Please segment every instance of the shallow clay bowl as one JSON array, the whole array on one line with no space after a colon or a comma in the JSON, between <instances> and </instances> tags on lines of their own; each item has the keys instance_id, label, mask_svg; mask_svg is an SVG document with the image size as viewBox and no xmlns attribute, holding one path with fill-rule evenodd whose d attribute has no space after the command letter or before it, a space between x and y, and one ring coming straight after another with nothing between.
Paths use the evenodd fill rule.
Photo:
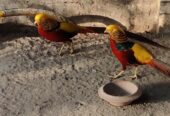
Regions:
<instances>
[{"instance_id":1,"label":"shallow clay bowl","mask_svg":"<svg viewBox=\"0 0 170 116\"><path fill-rule=\"evenodd\" d=\"M135 84L129 81L117 80L102 86L103 87L100 87L98 91L99 97L105 100L111 104L115 106L122 106L130 104L130 103L140 97L142 93L141 89Z\"/></svg>"}]
</instances>

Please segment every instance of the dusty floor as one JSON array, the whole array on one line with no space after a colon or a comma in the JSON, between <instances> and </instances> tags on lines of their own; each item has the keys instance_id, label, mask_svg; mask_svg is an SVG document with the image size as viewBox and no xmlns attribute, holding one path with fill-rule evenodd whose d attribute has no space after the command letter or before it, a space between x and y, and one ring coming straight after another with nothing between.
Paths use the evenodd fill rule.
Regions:
<instances>
[{"instance_id":1,"label":"dusty floor","mask_svg":"<svg viewBox=\"0 0 170 116\"><path fill-rule=\"evenodd\" d=\"M115 70L119 68L119 65L111 53L108 43L107 36L99 35L94 35L92 34L88 36L84 35L79 35L75 37L75 45L76 53L73 55L68 54L67 48L63 53L63 56L59 56L57 52L60 45L55 45L55 43L50 43L43 40L39 37L34 37L33 33L23 29L17 33L10 32L6 34L1 33L0 39L3 41L0 44L0 116L112 116L169 116L170 114L170 82L169 78L153 69L146 66L141 66L140 71L141 79L134 81L141 85L144 91L143 96L138 101L131 105L123 107L116 107L112 106L98 97L97 91L100 86L109 82L108 74L114 74ZM169 64L170 64L170 51L167 51L153 47L149 47L156 57ZM164 37L159 37L155 38L155 41L159 41L163 44L168 46L170 43L170 36L166 36ZM126 78L127 80L130 71L127 71ZM24 37L25 34L29 37Z\"/></svg>"}]
</instances>

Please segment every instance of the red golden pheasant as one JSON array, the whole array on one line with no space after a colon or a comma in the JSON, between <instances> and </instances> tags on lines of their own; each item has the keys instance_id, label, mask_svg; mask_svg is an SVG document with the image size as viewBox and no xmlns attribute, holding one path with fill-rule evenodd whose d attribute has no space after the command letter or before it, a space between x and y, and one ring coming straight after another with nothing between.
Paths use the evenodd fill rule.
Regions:
<instances>
[{"instance_id":1,"label":"red golden pheasant","mask_svg":"<svg viewBox=\"0 0 170 116\"><path fill-rule=\"evenodd\" d=\"M98 27L85 27L77 25L71 22L66 21L60 22L55 19L55 17L48 15L44 13L38 13L35 17L35 22L34 22L37 26L39 34L46 39L52 41L57 42L61 42L65 43L70 46L70 50L72 54L73 50L72 38L71 40L71 38L79 33L94 33L97 28ZM60 50L59 54L60 54L64 46L64 43Z\"/></svg>"},{"instance_id":2,"label":"red golden pheasant","mask_svg":"<svg viewBox=\"0 0 170 116\"><path fill-rule=\"evenodd\" d=\"M140 65L149 65L157 69L168 76L170 76L170 68L160 61L154 58L154 57L149 50L148 50L142 45L138 43L133 43L135 42L128 41L125 33L118 25L113 25L108 25L106 28L105 32L110 34L110 46L113 53L117 58L121 64L122 66L122 70L113 78L117 78L121 76L124 72L126 68L126 66L131 65L135 66L136 67L135 72L133 77L136 78L137 78L137 66Z\"/></svg>"}]
</instances>

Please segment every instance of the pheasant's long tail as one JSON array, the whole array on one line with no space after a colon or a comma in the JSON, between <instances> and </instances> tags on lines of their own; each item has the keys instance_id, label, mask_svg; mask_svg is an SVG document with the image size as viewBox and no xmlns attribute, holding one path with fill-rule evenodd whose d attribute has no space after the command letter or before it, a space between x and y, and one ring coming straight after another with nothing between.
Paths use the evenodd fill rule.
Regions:
<instances>
[{"instance_id":1,"label":"pheasant's long tail","mask_svg":"<svg viewBox=\"0 0 170 116\"><path fill-rule=\"evenodd\" d=\"M170 48L160 44L150 39L140 35L127 31L125 31L128 38L131 38L129 39L141 42L146 43L153 46L165 49L166 50L170 50Z\"/></svg>"},{"instance_id":2,"label":"pheasant's long tail","mask_svg":"<svg viewBox=\"0 0 170 116\"><path fill-rule=\"evenodd\" d=\"M168 66L164 63L163 62L156 59L154 59L150 61L149 64L151 66L155 68L163 73L169 77L170 77L170 67Z\"/></svg>"},{"instance_id":3,"label":"pheasant's long tail","mask_svg":"<svg viewBox=\"0 0 170 116\"><path fill-rule=\"evenodd\" d=\"M85 27L81 26L81 28L79 32L80 33L97 33L104 34L105 28L106 27L87 27L83 26Z\"/></svg>"}]
</instances>

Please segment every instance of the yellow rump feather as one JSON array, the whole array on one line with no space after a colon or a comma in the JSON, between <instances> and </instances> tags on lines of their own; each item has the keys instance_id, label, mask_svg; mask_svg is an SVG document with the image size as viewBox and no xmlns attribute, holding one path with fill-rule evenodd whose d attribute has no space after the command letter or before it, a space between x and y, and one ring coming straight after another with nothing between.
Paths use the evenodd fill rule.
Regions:
<instances>
[{"instance_id":1,"label":"yellow rump feather","mask_svg":"<svg viewBox=\"0 0 170 116\"><path fill-rule=\"evenodd\" d=\"M141 63L145 63L143 64L147 63L146 64L150 62L153 58L153 55L143 46L137 43L135 43L131 49L133 50L135 58Z\"/></svg>"},{"instance_id":2,"label":"yellow rump feather","mask_svg":"<svg viewBox=\"0 0 170 116\"><path fill-rule=\"evenodd\" d=\"M76 25L72 23L65 22L61 22L60 25L60 29L64 30L64 31L72 33L73 32L78 32L81 28L81 27Z\"/></svg>"}]
</instances>

